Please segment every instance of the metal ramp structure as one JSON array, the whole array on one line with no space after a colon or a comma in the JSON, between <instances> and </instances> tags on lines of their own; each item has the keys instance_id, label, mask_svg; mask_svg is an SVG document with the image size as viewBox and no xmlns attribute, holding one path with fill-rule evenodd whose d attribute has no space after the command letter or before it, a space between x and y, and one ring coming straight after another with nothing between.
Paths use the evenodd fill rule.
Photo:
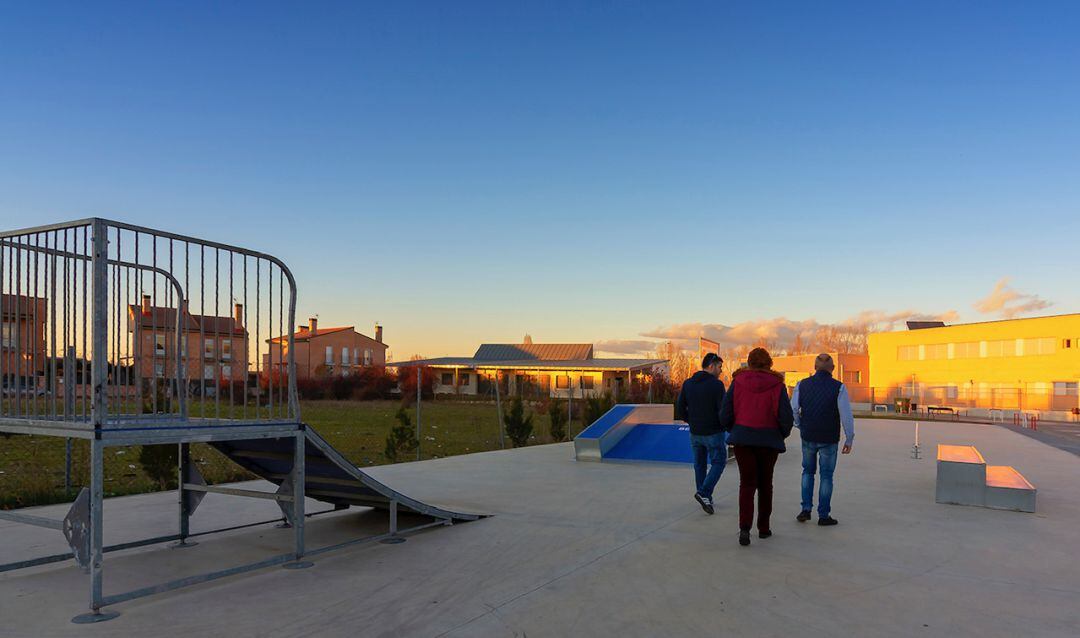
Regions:
<instances>
[{"instance_id":1,"label":"metal ramp structure","mask_svg":"<svg viewBox=\"0 0 1080 638\"><path fill-rule=\"evenodd\" d=\"M685 423L674 420L674 406L670 404L617 404L574 438L575 458L580 461L637 462L693 464L690 442L689 426Z\"/></svg>"},{"instance_id":2,"label":"metal ramp structure","mask_svg":"<svg viewBox=\"0 0 1080 638\"><path fill-rule=\"evenodd\" d=\"M297 397L293 343L297 289L293 275L281 260L265 253L120 222L95 218L0 233L0 432L65 438L70 469L72 439L89 441L89 486L82 488L63 522L14 511L0 511L1 519L62 531L72 551L0 566L0 572L71 559L89 574L90 612L72 618L75 623L98 622L119 614L101 609L121 602L274 565L296 568L311 566L304 558L364 541L400 542L409 531L479 518L426 505L390 489L356 467L302 421ZM275 500L294 535L293 551L253 563L110 595L103 589L104 553L176 540L175 547L194 546L193 537L218 531L191 533L189 521L207 492ZM104 450L109 447L132 445L177 445L178 503L177 533L108 547L103 544ZM304 545L305 501L301 494L344 508L354 505L388 510L389 532L311 550ZM242 466L278 485L276 492L207 485L189 456L191 443L208 443ZM398 508L431 518L430 522L402 530L397 525Z\"/></svg>"}]
</instances>

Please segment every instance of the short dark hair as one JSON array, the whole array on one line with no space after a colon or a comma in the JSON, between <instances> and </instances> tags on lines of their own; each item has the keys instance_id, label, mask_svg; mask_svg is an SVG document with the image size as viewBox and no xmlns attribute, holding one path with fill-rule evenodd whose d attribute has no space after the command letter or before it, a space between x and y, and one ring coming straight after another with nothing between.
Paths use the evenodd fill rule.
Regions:
<instances>
[{"instance_id":1,"label":"short dark hair","mask_svg":"<svg viewBox=\"0 0 1080 638\"><path fill-rule=\"evenodd\" d=\"M705 355L702 360L701 367L703 370L717 363L722 364L723 362L722 358L718 354L710 352Z\"/></svg>"}]
</instances>

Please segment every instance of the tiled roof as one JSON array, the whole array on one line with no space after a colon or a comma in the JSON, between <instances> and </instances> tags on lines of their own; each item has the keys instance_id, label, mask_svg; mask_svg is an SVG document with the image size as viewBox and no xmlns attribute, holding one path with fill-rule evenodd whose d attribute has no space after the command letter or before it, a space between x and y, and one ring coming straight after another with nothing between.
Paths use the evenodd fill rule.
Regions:
<instances>
[{"instance_id":1,"label":"tiled roof","mask_svg":"<svg viewBox=\"0 0 1080 638\"><path fill-rule=\"evenodd\" d=\"M205 334L230 334L243 335L247 333L243 325L237 325L233 317L225 316L195 315L184 312L182 329L186 332L197 332L201 331ZM134 317L138 318L140 327L152 329L157 328L168 329L175 325L177 309L168 307L152 307L149 313L143 313L141 307L137 305L129 305L129 313Z\"/></svg>"},{"instance_id":2,"label":"tiled roof","mask_svg":"<svg viewBox=\"0 0 1080 638\"><path fill-rule=\"evenodd\" d=\"M613 358L599 359L595 358L574 360L560 359L555 360L533 359L505 360L483 360L473 357L443 357L441 358L425 359L387 364L402 367L426 366L433 367L455 367L501 369L563 370L569 371L588 370L622 370L647 368L666 363L666 360L654 359L625 359Z\"/></svg>"},{"instance_id":3,"label":"tiled roof","mask_svg":"<svg viewBox=\"0 0 1080 638\"><path fill-rule=\"evenodd\" d=\"M472 358L478 360L489 361L512 360L578 360L593 359L593 346L589 344L482 344Z\"/></svg>"},{"instance_id":4,"label":"tiled roof","mask_svg":"<svg viewBox=\"0 0 1080 638\"><path fill-rule=\"evenodd\" d=\"M325 327L318 327L317 331L313 336L310 332L308 326L300 326L294 334L294 342L299 342L308 341L313 338L344 331L355 331L355 326L337 327L323 328ZM268 340L269 343L277 343L287 341L287 335L275 337ZM375 340L360 333L356 333L373 341Z\"/></svg>"}]
</instances>

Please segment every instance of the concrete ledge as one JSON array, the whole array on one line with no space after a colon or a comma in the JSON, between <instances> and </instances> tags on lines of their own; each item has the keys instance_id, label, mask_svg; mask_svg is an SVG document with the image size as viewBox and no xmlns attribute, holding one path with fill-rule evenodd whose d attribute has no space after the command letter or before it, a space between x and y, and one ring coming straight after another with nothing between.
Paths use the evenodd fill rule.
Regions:
<instances>
[{"instance_id":1,"label":"concrete ledge","mask_svg":"<svg viewBox=\"0 0 1080 638\"><path fill-rule=\"evenodd\" d=\"M984 502L986 507L990 508L1026 512L1035 512L1037 490L1027 479L1011 466L990 466L986 468L987 475Z\"/></svg>"}]
</instances>

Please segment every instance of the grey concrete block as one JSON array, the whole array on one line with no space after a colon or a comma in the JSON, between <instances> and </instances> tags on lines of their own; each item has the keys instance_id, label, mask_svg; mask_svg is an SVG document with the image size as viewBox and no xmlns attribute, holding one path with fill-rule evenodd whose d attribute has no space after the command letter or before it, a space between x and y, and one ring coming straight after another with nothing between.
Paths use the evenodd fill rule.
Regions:
<instances>
[{"instance_id":1,"label":"grey concrete block","mask_svg":"<svg viewBox=\"0 0 1080 638\"><path fill-rule=\"evenodd\" d=\"M937 461L936 502L941 503L983 506L985 502L986 480L986 464L981 454L973 446L939 445Z\"/></svg>"}]
</instances>

